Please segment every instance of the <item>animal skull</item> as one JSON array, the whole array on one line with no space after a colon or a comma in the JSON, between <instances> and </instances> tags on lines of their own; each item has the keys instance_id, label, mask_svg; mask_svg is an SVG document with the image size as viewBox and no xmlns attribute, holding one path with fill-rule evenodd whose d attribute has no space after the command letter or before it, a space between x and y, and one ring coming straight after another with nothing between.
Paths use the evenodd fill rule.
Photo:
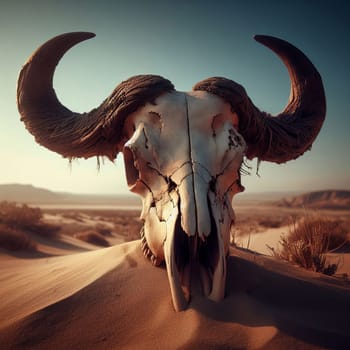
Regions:
<instances>
[{"instance_id":1,"label":"animal skull","mask_svg":"<svg viewBox=\"0 0 350 350\"><path fill-rule=\"evenodd\" d=\"M230 105L217 96L201 91L185 93L176 91L160 96L154 105L148 104L129 117L126 122L127 133L130 138L123 149L127 179L130 189L143 197L143 208L141 217L144 222L142 242L144 252L156 266L165 260L175 308L179 310L185 308L190 296L190 282L198 272L201 277L204 293L217 302L224 297L226 269L225 261L228 250L230 231L234 218L231 202L233 195L243 190L240 181L240 168L246 146L242 136L237 132L238 120L237 114L231 111Z\"/></svg>"},{"instance_id":2,"label":"animal skull","mask_svg":"<svg viewBox=\"0 0 350 350\"><path fill-rule=\"evenodd\" d=\"M209 78L195 85L192 92L177 92L171 83L162 77L146 75L133 77L119 84L110 96L96 109L82 115L69 110L59 102L52 87L52 81L55 67L66 51L77 43L92 37L91 33L66 33L48 41L33 54L21 71L17 91L18 107L26 126L40 144L69 158L81 157L106 156L112 161L120 151L124 156L127 182L130 190L142 196L143 207L141 215L144 225L141 233L143 253L157 266L165 260L174 307L178 311L186 308L190 298L197 289L197 282L201 280L202 292L209 298L218 302L224 297L226 277L226 258L229 246L230 230L234 222L234 214L231 203L234 194L243 190L240 180L240 173L243 157L252 158L280 163L297 158L310 148L322 125L325 115L325 100L322 81L316 69L304 54L289 43L273 37L257 36L256 39L276 52L287 66L291 79L291 96L288 104L282 113L274 117L256 108L240 85L226 78Z\"/></svg>"}]
</instances>

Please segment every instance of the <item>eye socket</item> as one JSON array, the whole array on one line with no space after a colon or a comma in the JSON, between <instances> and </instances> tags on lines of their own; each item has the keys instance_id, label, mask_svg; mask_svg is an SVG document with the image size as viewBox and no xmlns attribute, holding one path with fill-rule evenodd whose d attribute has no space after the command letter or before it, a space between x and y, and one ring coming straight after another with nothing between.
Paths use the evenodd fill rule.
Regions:
<instances>
[{"instance_id":1,"label":"eye socket","mask_svg":"<svg viewBox=\"0 0 350 350\"><path fill-rule=\"evenodd\" d=\"M220 113L214 116L213 116L211 124L212 133L213 137L220 133L221 129L224 127L225 123L230 122L233 127L237 130L238 130L239 120L238 115L235 113L230 113L229 115Z\"/></svg>"},{"instance_id":2,"label":"eye socket","mask_svg":"<svg viewBox=\"0 0 350 350\"><path fill-rule=\"evenodd\" d=\"M149 125L149 130L158 131L155 133L159 134L163 126L162 118L159 112L152 111L144 112L130 117L126 119L124 123L123 130L123 135L126 140L130 140L140 126Z\"/></svg>"},{"instance_id":3,"label":"eye socket","mask_svg":"<svg viewBox=\"0 0 350 350\"><path fill-rule=\"evenodd\" d=\"M151 110L148 114L150 120L152 120L152 123L156 124L158 124L156 123L161 124L162 118L159 112L152 111Z\"/></svg>"},{"instance_id":4,"label":"eye socket","mask_svg":"<svg viewBox=\"0 0 350 350\"><path fill-rule=\"evenodd\" d=\"M127 146L126 145L123 149L123 155L125 167L126 176L127 182L129 189L130 189L136 185L138 179L140 174L138 169L136 168L134 155L131 149Z\"/></svg>"}]
</instances>

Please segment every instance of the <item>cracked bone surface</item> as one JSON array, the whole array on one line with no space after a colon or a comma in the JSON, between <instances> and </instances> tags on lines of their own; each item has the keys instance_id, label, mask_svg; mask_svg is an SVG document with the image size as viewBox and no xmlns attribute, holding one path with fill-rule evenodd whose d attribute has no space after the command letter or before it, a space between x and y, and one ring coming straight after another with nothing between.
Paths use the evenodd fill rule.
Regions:
<instances>
[{"instance_id":1,"label":"cracked bone surface","mask_svg":"<svg viewBox=\"0 0 350 350\"><path fill-rule=\"evenodd\" d=\"M178 311L185 309L192 295L198 291L215 301L220 301L224 296L226 278L226 258L228 251L231 226L234 220L234 214L231 203L234 194L243 190L240 181L240 168L246 146L242 136L237 132L238 118L229 105L223 99L203 91L183 92L174 91L162 95L156 99L155 104L147 104L128 117L124 127L128 140L123 149L127 179L130 190L140 195L143 203L141 218L144 222L142 237L142 246L144 253L156 266L165 261L174 307Z\"/></svg>"}]
</instances>

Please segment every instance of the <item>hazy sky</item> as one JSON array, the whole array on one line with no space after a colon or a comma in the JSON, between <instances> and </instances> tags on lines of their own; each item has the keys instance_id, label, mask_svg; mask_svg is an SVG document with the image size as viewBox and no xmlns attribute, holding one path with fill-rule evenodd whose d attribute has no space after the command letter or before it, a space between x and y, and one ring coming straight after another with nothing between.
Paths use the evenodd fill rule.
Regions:
<instances>
[{"instance_id":1,"label":"hazy sky","mask_svg":"<svg viewBox=\"0 0 350 350\"><path fill-rule=\"evenodd\" d=\"M323 189L350 189L350 115L350 76L349 72L350 34L348 1L295 0L291 1L166 1L126 0L102 1L52 1L8 1L0 0L0 126L0 183L30 183L36 186L62 191L98 193L127 193L122 156L114 164L108 161L97 172L96 159L74 161L70 170L68 161L36 144L19 119L15 93L19 70L30 54L45 41L61 33L73 31L90 31L96 33L96 37L73 48L63 58L56 71L54 87L62 103L74 111L84 112L99 105L112 91L119 82L135 74L159 74L171 80L178 90L190 90L195 83L210 76L224 76L242 84L255 104L261 109L274 113L281 111L287 102L289 94L289 79L286 69L273 53L253 40L253 34L266 34L283 38L298 47L310 58L321 74L325 86L327 101L327 116L323 127L311 151L300 158L283 165L277 165L263 162L260 167L260 178L255 175L256 161L252 161L252 175L243 177L243 184L249 192L291 190L305 191Z\"/></svg>"}]
</instances>

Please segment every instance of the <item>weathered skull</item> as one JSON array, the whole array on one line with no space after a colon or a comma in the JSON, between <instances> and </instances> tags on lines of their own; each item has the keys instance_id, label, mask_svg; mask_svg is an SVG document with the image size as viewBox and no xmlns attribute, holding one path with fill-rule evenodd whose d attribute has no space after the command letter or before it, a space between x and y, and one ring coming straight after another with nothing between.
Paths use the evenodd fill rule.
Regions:
<instances>
[{"instance_id":1,"label":"weathered skull","mask_svg":"<svg viewBox=\"0 0 350 350\"><path fill-rule=\"evenodd\" d=\"M224 295L226 270L225 260L228 250L230 231L234 218L231 202L234 194L243 190L240 181L240 168L246 146L242 136L237 132L238 122L237 114L231 111L230 105L220 98L202 91L185 93L176 91L162 95L152 104L148 104L129 117L126 122L126 130L130 138L123 149L127 179L130 190L141 195L143 199L143 208L141 216L145 223L142 240L144 253L158 266L165 258L175 309L180 310L185 307L190 295L190 282L198 273L201 277L204 293L214 300L221 300Z\"/></svg>"},{"instance_id":2,"label":"weathered skull","mask_svg":"<svg viewBox=\"0 0 350 350\"><path fill-rule=\"evenodd\" d=\"M62 105L58 100L52 86L52 81L55 67L66 51L77 43L92 37L91 33L66 33L50 40L38 49L27 62L20 73L17 95L18 107L26 126L40 144L68 158L102 156L114 160L118 152L123 152L127 179L130 190L141 195L143 202L141 218L144 222L142 233L142 250L155 266L165 261L175 310L183 310L187 306L190 296L199 291L199 280L202 286L201 291L212 300L219 301L224 297L226 274L226 258L228 251L230 231L234 218L231 201L234 194L243 190L240 181L240 172L243 156L279 163L297 158L310 148L322 125L325 115L325 99L322 81L316 69L304 54L289 43L273 37L257 36L256 39L276 52L288 67L291 80L291 98L283 112L274 117L256 108L242 86L226 78L209 78L195 85L192 92L178 92L167 79L152 75L135 76L119 84L110 96L97 108L85 114L74 113Z\"/></svg>"}]
</instances>

